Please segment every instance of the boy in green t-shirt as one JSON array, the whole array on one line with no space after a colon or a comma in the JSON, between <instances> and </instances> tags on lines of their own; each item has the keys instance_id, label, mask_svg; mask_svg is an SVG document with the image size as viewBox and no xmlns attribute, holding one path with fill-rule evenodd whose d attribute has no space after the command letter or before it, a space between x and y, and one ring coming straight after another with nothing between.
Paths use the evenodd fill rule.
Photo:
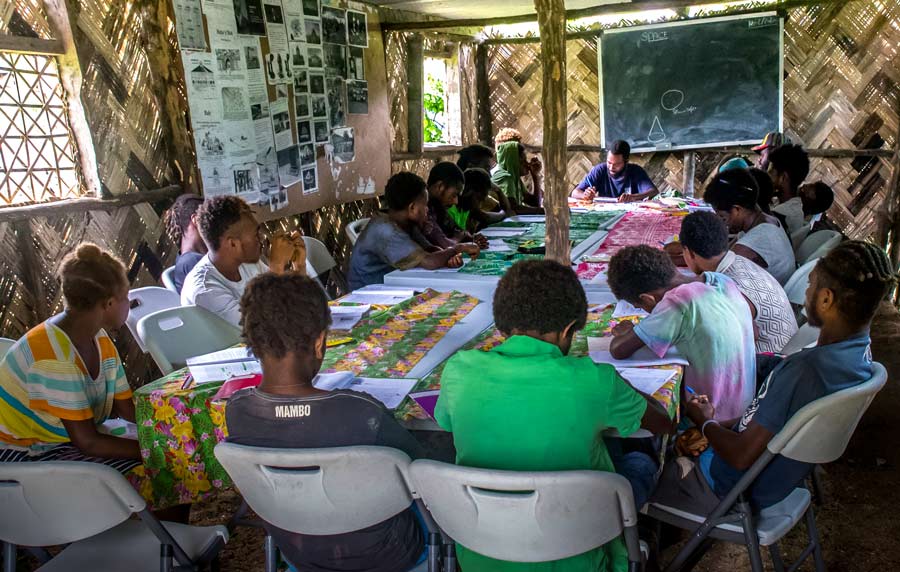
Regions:
<instances>
[{"instance_id":1,"label":"boy in green t-shirt","mask_svg":"<svg viewBox=\"0 0 900 572\"><path fill-rule=\"evenodd\" d=\"M578 358L567 356L575 333L586 325L587 303L584 291L572 269L551 261L522 261L513 266L500 281L494 297L494 317L497 328L509 337L504 343L488 352L477 350L461 352L449 361L442 374L442 389L434 414L439 424L453 435L458 464L482 468L523 471L594 470L621 472L632 483L638 507L645 502L654 485L656 467L650 456L633 452L612 460L601 437L604 430L615 429L624 437L643 427L655 433L671 432L673 424L662 407L653 399L636 391L608 364L594 364L588 357ZM567 572L623 570L628 566L624 548L618 541L598 549L559 561L536 563L499 562L459 546L459 561L465 572L494 571L536 572L540 571Z\"/></svg>"}]
</instances>

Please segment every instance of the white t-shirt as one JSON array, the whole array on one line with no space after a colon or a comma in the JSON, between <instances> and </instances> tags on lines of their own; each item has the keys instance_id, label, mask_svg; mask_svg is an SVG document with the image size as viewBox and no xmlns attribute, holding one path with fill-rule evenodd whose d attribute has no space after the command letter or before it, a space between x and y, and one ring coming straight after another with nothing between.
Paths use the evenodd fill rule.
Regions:
<instances>
[{"instance_id":1,"label":"white t-shirt","mask_svg":"<svg viewBox=\"0 0 900 572\"><path fill-rule=\"evenodd\" d=\"M803 212L803 207L801 197L795 197L772 208L772 211L785 217L788 233L792 235L806 224L805 216Z\"/></svg>"},{"instance_id":2,"label":"white t-shirt","mask_svg":"<svg viewBox=\"0 0 900 572\"><path fill-rule=\"evenodd\" d=\"M736 243L748 247L761 257L767 264L767 271L783 286L788 280L796 269L796 264L792 245L784 229L769 223L764 223L756 226L741 236Z\"/></svg>"},{"instance_id":3,"label":"white t-shirt","mask_svg":"<svg viewBox=\"0 0 900 572\"><path fill-rule=\"evenodd\" d=\"M236 326L240 324L240 300L249 281L256 276L269 270L265 263L242 264L239 268L241 280L237 282L230 280L217 270L206 254L186 276L181 294L181 304L200 306L214 313Z\"/></svg>"}]
</instances>

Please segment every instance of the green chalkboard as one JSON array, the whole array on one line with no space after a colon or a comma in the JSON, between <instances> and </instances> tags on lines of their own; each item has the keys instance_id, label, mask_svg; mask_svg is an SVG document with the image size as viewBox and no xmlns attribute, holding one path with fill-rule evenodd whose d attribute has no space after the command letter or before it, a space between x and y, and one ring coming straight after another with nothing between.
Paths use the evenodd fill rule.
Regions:
<instances>
[{"instance_id":1,"label":"green chalkboard","mask_svg":"<svg viewBox=\"0 0 900 572\"><path fill-rule=\"evenodd\" d=\"M687 149L759 142L767 132L782 130L782 17L769 13L642 26L606 31L600 36L598 51L600 76L601 128L604 147L617 139L625 139L636 150Z\"/></svg>"}]
</instances>

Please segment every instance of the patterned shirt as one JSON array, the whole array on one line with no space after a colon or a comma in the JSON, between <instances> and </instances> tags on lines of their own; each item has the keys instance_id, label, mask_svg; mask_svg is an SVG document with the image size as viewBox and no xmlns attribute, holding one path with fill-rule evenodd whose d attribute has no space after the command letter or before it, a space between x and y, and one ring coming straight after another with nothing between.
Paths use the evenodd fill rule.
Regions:
<instances>
[{"instance_id":1,"label":"patterned shirt","mask_svg":"<svg viewBox=\"0 0 900 572\"><path fill-rule=\"evenodd\" d=\"M75 421L92 420L99 426L110 416L114 399L128 399L132 396L120 358L112 341L102 329L95 338L100 354L100 367L98 377L92 379L71 340L63 330L45 321L30 331L12 346L0 364L0 448L10 448L29 451L38 454L70 440L62 422L66 420Z\"/></svg>"},{"instance_id":2,"label":"patterned shirt","mask_svg":"<svg viewBox=\"0 0 900 572\"><path fill-rule=\"evenodd\" d=\"M798 330L797 324L793 310L784 290L773 276L748 259L728 250L715 271L721 273L733 279L745 297L752 303L756 310L755 324L758 330L758 338L756 342L757 353L779 353Z\"/></svg>"}]
</instances>

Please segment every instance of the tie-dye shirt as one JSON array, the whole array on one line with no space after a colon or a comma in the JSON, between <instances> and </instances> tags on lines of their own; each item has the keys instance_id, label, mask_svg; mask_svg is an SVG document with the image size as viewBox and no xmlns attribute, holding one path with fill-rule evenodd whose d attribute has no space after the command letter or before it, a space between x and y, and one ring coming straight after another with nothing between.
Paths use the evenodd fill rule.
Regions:
<instances>
[{"instance_id":1,"label":"tie-dye shirt","mask_svg":"<svg viewBox=\"0 0 900 572\"><path fill-rule=\"evenodd\" d=\"M634 332L655 354L661 357L674 345L690 364L685 370L684 382L698 394L708 395L716 410L716 419L729 420L740 416L753 399L755 390L755 350L753 326L749 306L735 283L725 275L716 273L704 273L705 282L698 281L679 286L667 292L648 317L635 327Z\"/></svg>"}]
</instances>

